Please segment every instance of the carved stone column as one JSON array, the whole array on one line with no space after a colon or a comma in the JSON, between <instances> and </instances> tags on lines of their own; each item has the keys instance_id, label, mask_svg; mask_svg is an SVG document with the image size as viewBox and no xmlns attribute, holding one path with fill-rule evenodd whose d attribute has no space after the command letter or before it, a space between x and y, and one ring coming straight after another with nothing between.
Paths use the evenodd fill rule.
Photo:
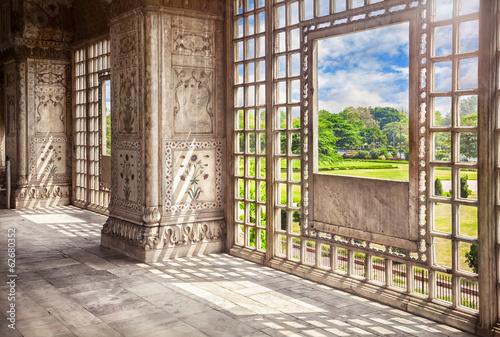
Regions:
<instances>
[{"instance_id":1,"label":"carved stone column","mask_svg":"<svg viewBox=\"0 0 500 337\"><path fill-rule=\"evenodd\" d=\"M4 75L3 80L4 92L2 101L6 117L6 153L11 159L13 195L13 206L17 208L63 205L70 203L71 169L71 107L70 44L72 37L72 30L69 20L59 20L71 16L72 1L58 2L46 7L42 1L31 0L22 2L3 1L0 22L7 23L0 25L0 58L2 62Z\"/></svg>"},{"instance_id":2,"label":"carved stone column","mask_svg":"<svg viewBox=\"0 0 500 337\"><path fill-rule=\"evenodd\" d=\"M134 258L148 262L166 258L223 251L225 234L225 224L222 206L222 195L223 101L223 52L215 48L216 40L222 45L222 27L221 2L191 1L185 3L157 1L108 1L106 3L110 21L112 66L112 110L114 114L112 125L112 184L110 216L102 231L102 245L118 250Z\"/></svg>"}]
</instances>

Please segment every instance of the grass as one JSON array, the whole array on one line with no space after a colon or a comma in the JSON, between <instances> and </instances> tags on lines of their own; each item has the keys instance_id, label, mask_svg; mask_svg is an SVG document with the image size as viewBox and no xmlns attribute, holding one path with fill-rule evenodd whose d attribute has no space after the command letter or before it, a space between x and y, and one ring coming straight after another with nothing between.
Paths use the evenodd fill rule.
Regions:
<instances>
[{"instance_id":1,"label":"grass","mask_svg":"<svg viewBox=\"0 0 500 337\"><path fill-rule=\"evenodd\" d=\"M477 207L469 206L460 206L460 233L468 236L477 237ZM437 203L434 207L434 214L435 220L434 229L440 231L450 233L451 231L451 206L448 204L443 204ZM436 256L436 263L443 266L451 267L452 263L452 249L450 240L442 239L435 239L435 251L439 253ZM465 253L469 251L471 245L467 244L460 244L460 269L472 272L472 269L465 263ZM469 198L477 198L475 192Z\"/></svg>"},{"instance_id":2,"label":"grass","mask_svg":"<svg viewBox=\"0 0 500 337\"><path fill-rule=\"evenodd\" d=\"M337 170L320 170L320 172L341 175L396 180L408 181L408 163L391 162L392 168L374 168L380 166L381 162L359 161L345 161L338 163ZM460 233L473 237L477 237L477 207L471 206L462 206L460 209ZM434 229L445 232L451 233L452 229L451 220L451 207L449 204L439 203L435 205L435 220ZM441 265L451 267L452 261L452 254L451 241L444 239L435 239L435 249L437 253L436 262ZM465 253L469 251L471 245L465 244L460 244L460 269L468 271L472 271L465 262ZM434 173L435 177L444 181L451 180L451 168L437 167ZM287 205L287 184L283 183L280 187L281 194L280 199L282 205ZM470 180L477 180L477 170L461 170L459 175L463 176L467 175ZM301 201L301 189L296 187L292 192L293 204L296 205ZM292 221L292 230L297 233L300 233L300 222ZM300 181L301 175L300 170L293 170L293 180ZM468 198L477 200L477 192L474 191ZM286 171L283 167L281 177L286 180ZM371 165L373 169L367 168Z\"/></svg>"}]
</instances>

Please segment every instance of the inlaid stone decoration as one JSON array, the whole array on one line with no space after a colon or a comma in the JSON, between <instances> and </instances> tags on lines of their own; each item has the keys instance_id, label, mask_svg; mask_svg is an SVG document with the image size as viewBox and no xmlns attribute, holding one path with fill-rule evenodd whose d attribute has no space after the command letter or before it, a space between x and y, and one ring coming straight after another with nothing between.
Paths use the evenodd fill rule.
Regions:
<instances>
[{"instance_id":1,"label":"inlaid stone decoration","mask_svg":"<svg viewBox=\"0 0 500 337\"><path fill-rule=\"evenodd\" d=\"M135 151L125 150L118 150L118 197L123 200L130 201L137 201L137 185L138 181L137 166L137 154Z\"/></svg>"},{"instance_id":2,"label":"inlaid stone decoration","mask_svg":"<svg viewBox=\"0 0 500 337\"><path fill-rule=\"evenodd\" d=\"M213 129L213 113L214 107L213 91L214 71L210 69L188 68L180 68L174 68L175 75L174 79L175 83L174 122L176 133L196 134L211 133Z\"/></svg>"},{"instance_id":3,"label":"inlaid stone decoration","mask_svg":"<svg viewBox=\"0 0 500 337\"><path fill-rule=\"evenodd\" d=\"M70 146L68 146L69 138L49 137L46 138L33 138L30 144L30 173L31 177L38 180L51 179L68 179L71 175L70 150Z\"/></svg>"},{"instance_id":4,"label":"inlaid stone decoration","mask_svg":"<svg viewBox=\"0 0 500 337\"><path fill-rule=\"evenodd\" d=\"M221 186L222 166L222 141L188 142L175 142L165 141L165 181L166 190L165 213L174 212L218 208L222 207L222 190Z\"/></svg>"}]
</instances>

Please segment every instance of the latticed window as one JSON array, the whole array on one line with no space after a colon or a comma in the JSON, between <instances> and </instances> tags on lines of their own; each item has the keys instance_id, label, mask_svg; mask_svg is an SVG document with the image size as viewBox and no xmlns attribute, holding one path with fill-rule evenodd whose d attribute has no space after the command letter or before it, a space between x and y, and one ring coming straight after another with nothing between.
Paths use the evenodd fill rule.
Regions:
<instances>
[{"instance_id":1,"label":"latticed window","mask_svg":"<svg viewBox=\"0 0 500 337\"><path fill-rule=\"evenodd\" d=\"M102 185L101 178L101 161L103 144L106 144L106 137L105 116L103 119L103 110L105 113L106 105L101 100L109 96L100 92L107 87L102 83L110 69L110 46L108 38L83 45L74 50L74 93L75 110L74 127L75 151L74 204L82 207L105 212L109 203L109 190Z\"/></svg>"},{"instance_id":2,"label":"latticed window","mask_svg":"<svg viewBox=\"0 0 500 337\"><path fill-rule=\"evenodd\" d=\"M232 111L233 126L234 204L234 249L241 255L256 259L268 259L270 264L278 268L285 263L329 272L326 277L333 283L349 278L361 286L373 285L414 298L424 298L475 317L479 308L479 292L477 271L478 223L478 108L479 0L416 0L289 0L275 1L237 0L234 5L233 32L234 105ZM322 138L320 112L330 94L334 103L348 101L335 92L353 96L351 110L346 106L332 112L331 124L351 113L367 128L380 126L384 117L386 144L390 144L395 157L408 160L403 173L393 181L350 177L350 183L344 174L325 176L317 143L331 141ZM348 53L340 54L342 46L356 49L355 41L388 43L387 54L401 48L400 59L394 58L394 63L372 63L381 69L379 82L366 84L364 93L351 85L354 78L374 73L373 69L363 67L376 53L360 47L359 67L355 69L346 67L343 74L337 66ZM385 86L383 76L394 76L393 86L386 90L386 100L368 102L371 94ZM383 109L398 89L406 103L392 110ZM377 218L381 205L390 200L385 216ZM382 39L382 34L388 37L403 36L400 42ZM375 208L369 209L372 199L382 200ZM334 77L337 81L329 87L324 85ZM326 49L332 42L340 50ZM366 193L355 194L356 188Z\"/></svg>"}]
</instances>

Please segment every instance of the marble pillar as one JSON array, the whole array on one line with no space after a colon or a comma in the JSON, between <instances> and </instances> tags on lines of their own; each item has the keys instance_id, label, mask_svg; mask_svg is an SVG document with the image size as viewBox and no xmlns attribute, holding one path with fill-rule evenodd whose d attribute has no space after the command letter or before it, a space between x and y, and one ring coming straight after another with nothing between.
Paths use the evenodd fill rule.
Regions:
<instances>
[{"instance_id":1,"label":"marble pillar","mask_svg":"<svg viewBox=\"0 0 500 337\"><path fill-rule=\"evenodd\" d=\"M208 8L205 12L168 5L146 4L124 6L109 2L112 66L112 108L115 112L112 123L112 179L110 215L102 231L102 245L118 250L134 258L148 262L176 257L219 252L223 250L225 234L222 193L222 171L224 134L223 117L224 87L222 82L223 76L222 30L223 18L217 6Z\"/></svg>"}]
</instances>

